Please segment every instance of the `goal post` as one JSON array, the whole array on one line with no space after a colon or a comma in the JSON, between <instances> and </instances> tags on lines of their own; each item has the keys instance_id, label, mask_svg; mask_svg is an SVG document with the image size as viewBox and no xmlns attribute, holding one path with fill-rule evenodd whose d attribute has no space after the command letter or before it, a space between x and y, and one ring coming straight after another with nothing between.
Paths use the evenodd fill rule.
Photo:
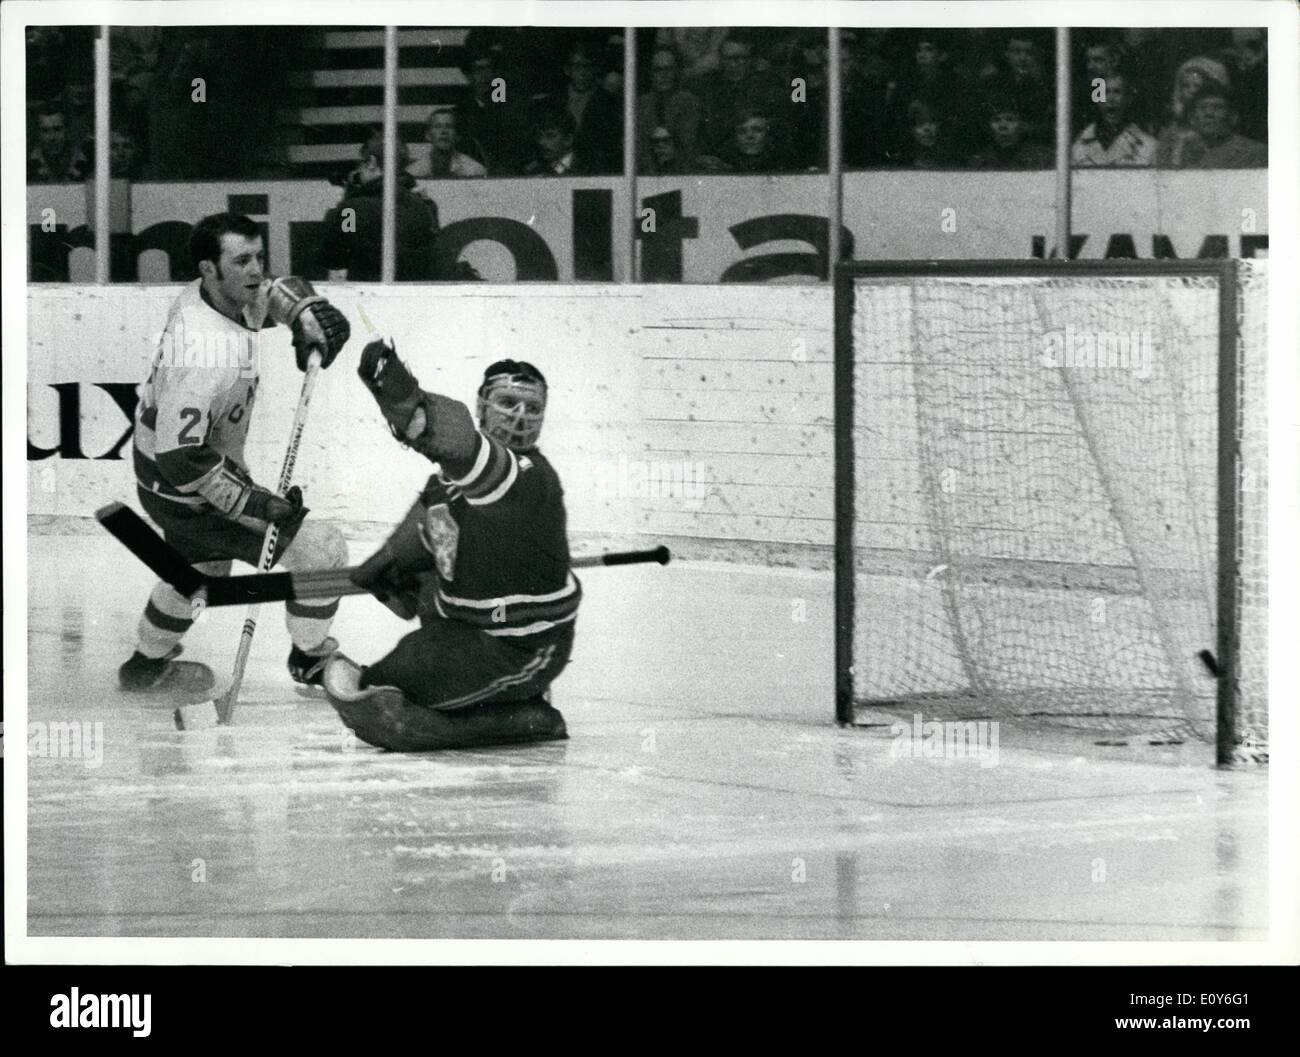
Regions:
<instances>
[{"instance_id":1,"label":"goal post","mask_svg":"<svg viewBox=\"0 0 1300 1057\"><path fill-rule=\"evenodd\" d=\"M1213 740L1219 762L1267 754L1266 590L1266 265L1228 260L995 261L845 262L835 272L836 715L841 724L871 723L873 715L920 713L935 719L999 719L1166 741Z\"/></svg>"}]
</instances>

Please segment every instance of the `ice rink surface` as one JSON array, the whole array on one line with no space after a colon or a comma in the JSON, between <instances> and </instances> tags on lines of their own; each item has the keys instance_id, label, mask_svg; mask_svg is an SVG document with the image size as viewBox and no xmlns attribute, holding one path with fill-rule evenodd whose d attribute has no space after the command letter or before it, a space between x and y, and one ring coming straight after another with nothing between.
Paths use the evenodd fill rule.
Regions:
<instances>
[{"instance_id":1,"label":"ice rink surface","mask_svg":"<svg viewBox=\"0 0 1300 1057\"><path fill-rule=\"evenodd\" d=\"M1199 763L1183 765L1002 728L997 761L898 758L889 729L843 730L833 725L831 574L695 562L586 571L574 659L553 690L571 734L569 742L400 757L352 742L326 700L296 691L284 668L289 645L280 606L264 606L234 727L178 733L166 703L131 700L116 692L116 667L128 656L152 576L106 535L29 536L29 733L66 720L92 735L76 757L48 752L28 758L28 932L30 936L584 938L662 939L1265 940L1268 923L1267 771L1217 772L1211 745L1194 747ZM335 627L344 651L364 664L378 659L404 626L371 598L347 598ZM186 655L228 677L244 610L209 610L186 638ZM372 548L353 542L354 563Z\"/></svg>"}]
</instances>

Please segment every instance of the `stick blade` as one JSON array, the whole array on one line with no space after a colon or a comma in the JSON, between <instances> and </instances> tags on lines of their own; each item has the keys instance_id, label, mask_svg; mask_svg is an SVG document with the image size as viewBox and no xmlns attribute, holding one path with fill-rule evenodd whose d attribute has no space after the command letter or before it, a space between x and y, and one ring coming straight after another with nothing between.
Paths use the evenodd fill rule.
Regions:
<instances>
[{"instance_id":1,"label":"stick blade","mask_svg":"<svg viewBox=\"0 0 1300 1057\"><path fill-rule=\"evenodd\" d=\"M204 577L173 548L141 517L134 510L119 502L111 502L95 512L96 520L152 571L182 594L190 597L203 586Z\"/></svg>"},{"instance_id":2,"label":"stick blade","mask_svg":"<svg viewBox=\"0 0 1300 1057\"><path fill-rule=\"evenodd\" d=\"M217 698L178 706L173 713L173 720L177 730L186 731L210 729L224 724L222 698Z\"/></svg>"}]
</instances>

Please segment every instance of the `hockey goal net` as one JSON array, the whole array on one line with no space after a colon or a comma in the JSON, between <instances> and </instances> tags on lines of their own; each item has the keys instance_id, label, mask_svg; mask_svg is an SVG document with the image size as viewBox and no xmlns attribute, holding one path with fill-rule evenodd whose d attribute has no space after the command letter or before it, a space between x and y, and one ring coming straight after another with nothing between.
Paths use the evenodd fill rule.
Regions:
<instances>
[{"instance_id":1,"label":"hockey goal net","mask_svg":"<svg viewBox=\"0 0 1300 1057\"><path fill-rule=\"evenodd\" d=\"M836 509L837 717L849 725L892 711L943 719L987 718L1070 727L1156 741L1214 741L1220 761L1267 757L1266 570L1266 275L1264 262L1199 261L855 262L836 271Z\"/></svg>"}]
</instances>

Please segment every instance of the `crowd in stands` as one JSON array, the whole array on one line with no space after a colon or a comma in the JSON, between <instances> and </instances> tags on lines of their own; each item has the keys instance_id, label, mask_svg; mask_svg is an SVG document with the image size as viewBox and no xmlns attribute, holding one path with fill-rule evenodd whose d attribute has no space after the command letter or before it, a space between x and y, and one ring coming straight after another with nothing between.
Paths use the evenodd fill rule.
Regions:
<instances>
[{"instance_id":1,"label":"crowd in stands","mask_svg":"<svg viewBox=\"0 0 1300 1057\"><path fill-rule=\"evenodd\" d=\"M638 85L624 86L622 32L503 27L470 30L461 61L466 83L457 100L431 108L425 133L428 154L407 167L411 177L429 178L620 173L623 161L623 92L636 91L638 173L811 173L827 167L827 32L809 29L675 28L637 31ZM841 31L844 168L1041 169L1053 166L1056 125L1054 36L1049 29L861 29ZM1077 166L1254 167L1267 165L1267 36L1258 29L1084 29L1073 33L1072 163ZM112 32L113 172L122 177L159 179L283 176L267 82L288 66L282 53L270 62L268 35L236 27L179 30L129 27ZM71 62L77 29L28 29L29 180L74 181L90 175L93 124L88 39L83 63ZM187 95L194 76L205 78L213 106L190 107Z\"/></svg>"},{"instance_id":2,"label":"crowd in stands","mask_svg":"<svg viewBox=\"0 0 1300 1057\"><path fill-rule=\"evenodd\" d=\"M275 128L274 100L282 97L282 83L295 49L296 35L238 26L173 28L114 26L110 35L111 175L128 179L175 180L256 178L288 175ZM94 152L93 28L81 26L31 27L26 30L29 182L70 182L93 176Z\"/></svg>"},{"instance_id":3,"label":"crowd in stands","mask_svg":"<svg viewBox=\"0 0 1300 1057\"><path fill-rule=\"evenodd\" d=\"M841 32L844 168L1041 169L1054 165L1056 125L1054 36L1043 30L860 30ZM637 164L640 174L816 172L827 167L827 34L820 30L699 28L645 30L638 32ZM1072 163L1077 166L1254 167L1267 165L1267 36L1262 29L1157 30L1081 30L1075 35ZM416 175L473 176L621 172L622 40L597 32L570 36L557 47L557 30L517 29L474 32L468 51L466 100L431 117L430 141L439 136L438 165ZM492 86L499 76L518 89L513 103L492 102Z\"/></svg>"}]
</instances>

